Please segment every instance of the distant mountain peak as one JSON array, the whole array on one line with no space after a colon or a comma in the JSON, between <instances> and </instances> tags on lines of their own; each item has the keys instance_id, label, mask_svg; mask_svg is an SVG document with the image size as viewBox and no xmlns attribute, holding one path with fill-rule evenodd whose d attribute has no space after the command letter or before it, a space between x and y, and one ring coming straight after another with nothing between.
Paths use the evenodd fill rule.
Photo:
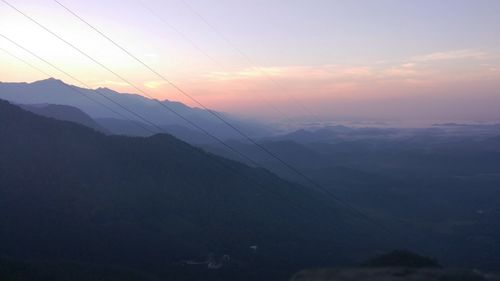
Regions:
<instances>
[{"instance_id":1,"label":"distant mountain peak","mask_svg":"<svg viewBox=\"0 0 500 281\"><path fill-rule=\"evenodd\" d=\"M49 78L32 82L31 84L48 84L57 85L66 84L61 80L51 77Z\"/></svg>"},{"instance_id":2,"label":"distant mountain peak","mask_svg":"<svg viewBox=\"0 0 500 281\"><path fill-rule=\"evenodd\" d=\"M109 93L119 93L109 88L105 87L99 87L94 90L98 91L101 91Z\"/></svg>"}]
</instances>

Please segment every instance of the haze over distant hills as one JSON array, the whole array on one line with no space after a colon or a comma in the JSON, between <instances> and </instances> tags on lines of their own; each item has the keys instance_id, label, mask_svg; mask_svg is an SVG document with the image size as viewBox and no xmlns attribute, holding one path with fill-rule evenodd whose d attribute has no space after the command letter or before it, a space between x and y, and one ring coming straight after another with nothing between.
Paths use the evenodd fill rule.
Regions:
<instances>
[{"instance_id":1,"label":"haze over distant hills","mask_svg":"<svg viewBox=\"0 0 500 281\"><path fill-rule=\"evenodd\" d=\"M302 130L261 140L260 144L276 155L340 197L376 217L400 233L407 233L407 248L424 252L450 265L497 268L500 263L500 226L498 219L500 212L500 124L437 124L429 128L356 128L341 126ZM306 181L255 146L245 142L231 141L231 146L251 157L256 163L284 178L307 185ZM216 145L205 145L205 149L219 155L245 162L245 159L238 158Z\"/></svg>"},{"instance_id":2,"label":"haze over distant hills","mask_svg":"<svg viewBox=\"0 0 500 281\"><path fill-rule=\"evenodd\" d=\"M31 83L0 83L0 98L19 104L43 104L66 105L78 108L87 114L95 120L102 120L103 125L108 125L107 129L111 132L134 135L149 135L149 132L137 128L137 125L127 124L131 121L126 120L100 105L88 99L68 87L76 88L83 93L123 114L133 121L144 123L144 121L113 104L100 95L104 95L161 127L167 127L174 131L179 131L186 135L199 133L190 133L196 130L179 117L170 112L154 101L145 97L134 94L119 93L108 88L86 89L66 84L60 80L52 78ZM202 109L189 107L179 102L164 100L160 102L219 137L225 139L241 137L206 111ZM267 135L273 131L263 124L250 120L246 120L223 113L218 112L233 124L250 135L258 137ZM146 126L155 131L159 130L151 126ZM210 140L205 136L206 141Z\"/></svg>"}]
</instances>

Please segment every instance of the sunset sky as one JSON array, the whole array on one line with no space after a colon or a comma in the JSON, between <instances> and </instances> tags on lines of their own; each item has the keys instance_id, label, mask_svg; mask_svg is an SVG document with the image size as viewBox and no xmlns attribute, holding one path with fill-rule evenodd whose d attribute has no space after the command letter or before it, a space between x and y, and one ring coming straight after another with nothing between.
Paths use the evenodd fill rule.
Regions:
<instances>
[{"instance_id":1,"label":"sunset sky","mask_svg":"<svg viewBox=\"0 0 500 281\"><path fill-rule=\"evenodd\" d=\"M363 0L160 0L133 0L87 1L59 0L64 4L126 48L153 68L211 108L256 117L277 117L283 112L292 117L304 116L311 112L326 118L354 117L359 118L419 121L438 120L500 121L500 0ZM173 88L125 54L51 0L7 0L13 5L159 99L178 100L194 105ZM137 92L0 1L0 32L94 87L105 87L124 92ZM28 82L48 78L0 51L0 82L24 81ZM0 47L38 66L53 76L71 84L78 84L1 38ZM195 11L214 27L210 27Z\"/></svg>"}]
</instances>

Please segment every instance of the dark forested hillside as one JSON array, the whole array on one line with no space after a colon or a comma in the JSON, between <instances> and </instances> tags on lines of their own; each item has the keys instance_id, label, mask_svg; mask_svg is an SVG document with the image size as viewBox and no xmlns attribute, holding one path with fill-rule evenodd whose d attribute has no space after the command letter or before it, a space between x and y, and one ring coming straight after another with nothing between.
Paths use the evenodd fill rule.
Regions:
<instances>
[{"instance_id":1,"label":"dark forested hillside","mask_svg":"<svg viewBox=\"0 0 500 281\"><path fill-rule=\"evenodd\" d=\"M346 262L354 256L367 250L366 245L376 249L369 233L352 231L356 220L332 205L323 195L283 180L264 170L253 168L206 153L168 135L158 135L147 138L107 136L77 124L38 116L1 100L0 105L0 214L0 255L15 259L25 260L93 262L102 265L111 265L150 272L162 276L168 276L177 270L194 274L190 265L176 266L187 260L197 258L203 261L216 261L225 268L238 267L238 274L250 279L255 275L266 274L269 268L282 274L313 264L334 264L340 261ZM207 269L207 262L200 266Z\"/></svg>"}]
</instances>

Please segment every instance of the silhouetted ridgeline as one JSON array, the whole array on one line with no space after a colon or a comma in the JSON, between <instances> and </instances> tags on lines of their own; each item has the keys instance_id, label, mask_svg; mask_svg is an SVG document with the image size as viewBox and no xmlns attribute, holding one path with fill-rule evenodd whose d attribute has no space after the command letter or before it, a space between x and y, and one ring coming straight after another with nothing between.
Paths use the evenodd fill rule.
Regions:
<instances>
[{"instance_id":1,"label":"silhouetted ridgeline","mask_svg":"<svg viewBox=\"0 0 500 281\"><path fill-rule=\"evenodd\" d=\"M500 281L500 274L493 272L486 272L475 269L442 268L436 260L416 254L406 250L395 250L395 251L375 257L363 263L361 267L310 269L301 271L295 274L290 281L343 281L347 280L356 281L441 281L447 280L460 281Z\"/></svg>"},{"instance_id":2,"label":"silhouetted ridgeline","mask_svg":"<svg viewBox=\"0 0 500 281\"><path fill-rule=\"evenodd\" d=\"M109 136L77 124L38 116L0 100L0 214L0 254L16 260L67 261L118 267L150 272L163 277L182 272L181 276L206 276L207 264L193 268L179 261L208 256L211 252L217 259L224 255L230 256L230 262L219 271L234 269L227 274L250 279L274 274L283 276L301 268L313 265L346 262L357 252L348 249L367 249L366 244L375 245L366 232L354 231L356 220L334 208L322 196L308 189L285 181L264 170L256 169L206 153L168 135L158 135L146 138ZM247 178L258 179L260 186Z\"/></svg>"}]
</instances>

